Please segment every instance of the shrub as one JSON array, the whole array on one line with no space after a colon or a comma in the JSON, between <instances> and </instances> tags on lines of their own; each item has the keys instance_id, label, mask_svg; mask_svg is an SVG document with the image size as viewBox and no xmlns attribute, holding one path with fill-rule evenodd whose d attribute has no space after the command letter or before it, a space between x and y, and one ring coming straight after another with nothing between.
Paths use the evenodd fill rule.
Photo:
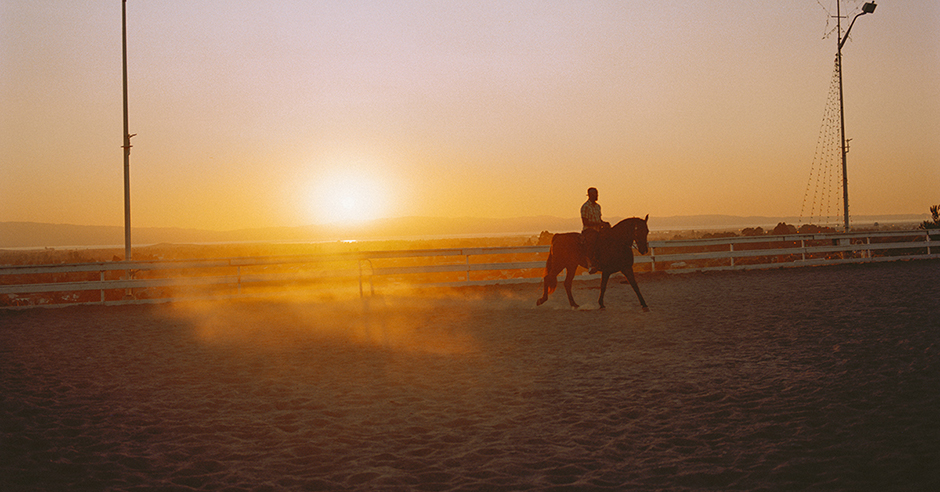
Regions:
<instances>
[{"instance_id":1,"label":"shrub","mask_svg":"<svg viewBox=\"0 0 940 492\"><path fill-rule=\"evenodd\" d=\"M924 221L920 226L921 229L935 229L940 228L940 205L930 206L931 217L932 215L932 220Z\"/></svg>"}]
</instances>

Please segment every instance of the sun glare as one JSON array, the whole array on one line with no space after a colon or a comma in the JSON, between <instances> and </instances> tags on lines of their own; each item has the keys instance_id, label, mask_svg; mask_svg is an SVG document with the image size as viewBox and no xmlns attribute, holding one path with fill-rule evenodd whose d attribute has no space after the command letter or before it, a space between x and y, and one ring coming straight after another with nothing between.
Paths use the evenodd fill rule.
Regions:
<instances>
[{"instance_id":1,"label":"sun glare","mask_svg":"<svg viewBox=\"0 0 940 492\"><path fill-rule=\"evenodd\" d=\"M312 211L316 221L323 224L345 225L364 222L387 216L388 210L388 192L376 175L361 171L346 170L336 172L328 176L324 176L316 182L311 198Z\"/></svg>"}]
</instances>

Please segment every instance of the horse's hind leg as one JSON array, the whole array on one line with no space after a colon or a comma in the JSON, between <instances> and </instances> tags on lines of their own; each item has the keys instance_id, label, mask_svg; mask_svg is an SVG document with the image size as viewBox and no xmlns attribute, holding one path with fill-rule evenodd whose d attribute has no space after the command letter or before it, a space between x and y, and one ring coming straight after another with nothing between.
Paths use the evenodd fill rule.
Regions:
<instances>
[{"instance_id":1,"label":"horse's hind leg","mask_svg":"<svg viewBox=\"0 0 940 492\"><path fill-rule=\"evenodd\" d=\"M550 293L549 284L549 279L547 274L543 279L543 293L542 297L537 300L537 306L539 306L546 302L548 298Z\"/></svg>"},{"instance_id":2,"label":"horse's hind leg","mask_svg":"<svg viewBox=\"0 0 940 492\"><path fill-rule=\"evenodd\" d=\"M537 300L537 306L539 306L546 302L549 296L557 287L557 276L560 271L555 271L553 267L553 256L550 250L546 263L546 268L545 275L543 278L543 296Z\"/></svg>"},{"instance_id":3,"label":"horse's hind leg","mask_svg":"<svg viewBox=\"0 0 940 492\"><path fill-rule=\"evenodd\" d=\"M629 282L637 296L640 303L644 311L648 311L649 309L639 289L633 272L632 267L622 270L622 272Z\"/></svg>"},{"instance_id":4,"label":"horse's hind leg","mask_svg":"<svg viewBox=\"0 0 940 492\"><path fill-rule=\"evenodd\" d=\"M579 306L575 301L573 297L572 290L573 280L578 267L576 265L567 267L566 276L564 284L570 305L574 308L578 308Z\"/></svg>"},{"instance_id":5,"label":"horse's hind leg","mask_svg":"<svg viewBox=\"0 0 940 492\"><path fill-rule=\"evenodd\" d=\"M605 271L602 273L602 277L600 290L600 294L598 302L600 309L605 309L604 298L607 287L610 275L611 274Z\"/></svg>"}]
</instances>

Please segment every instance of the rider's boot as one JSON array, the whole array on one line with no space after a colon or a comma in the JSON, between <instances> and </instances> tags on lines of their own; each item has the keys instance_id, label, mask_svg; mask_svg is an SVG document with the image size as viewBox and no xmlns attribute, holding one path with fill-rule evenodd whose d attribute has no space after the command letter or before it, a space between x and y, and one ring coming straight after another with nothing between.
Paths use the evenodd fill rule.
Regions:
<instances>
[{"instance_id":1,"label":"rider's boot","mask_svg":"<svg viewBox=\"0 0 940 492\"><path fill-rule=\"evenodd\" d=\"M588 256L589 270L589 274L594 274L600 272L599 263L597 257L597 252L593 251Z\"/></svg>"}]
</instances>

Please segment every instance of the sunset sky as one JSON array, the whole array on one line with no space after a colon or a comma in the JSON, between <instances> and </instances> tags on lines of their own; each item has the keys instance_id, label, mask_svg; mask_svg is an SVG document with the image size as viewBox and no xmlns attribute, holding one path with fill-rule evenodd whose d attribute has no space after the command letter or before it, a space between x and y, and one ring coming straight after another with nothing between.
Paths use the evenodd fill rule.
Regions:
<instances>
[{"instance_id":1,"label":"sunset sky","mask_svg":"<svg viewBox=\"0 0 940 492\"><path fill-rule=\"evenodd\" d=\"M718 214L800 216L829 92L836 46L835 0L589 1L349 1L127 0L130 133L136 133L130 158L132 222L135 227L190 227L216 230L329 223L399 216L472 217L577 216L588 186L597 186L605 216ZM0 220L100 225L124 225L120 0L1 0L0 19ZM940 2L933 0L883 1L874 14L859 17L843 50L851 214L920 214L940 202ZM864 2L843 1L844 29Z\"/></svg>"}]
</instances>

